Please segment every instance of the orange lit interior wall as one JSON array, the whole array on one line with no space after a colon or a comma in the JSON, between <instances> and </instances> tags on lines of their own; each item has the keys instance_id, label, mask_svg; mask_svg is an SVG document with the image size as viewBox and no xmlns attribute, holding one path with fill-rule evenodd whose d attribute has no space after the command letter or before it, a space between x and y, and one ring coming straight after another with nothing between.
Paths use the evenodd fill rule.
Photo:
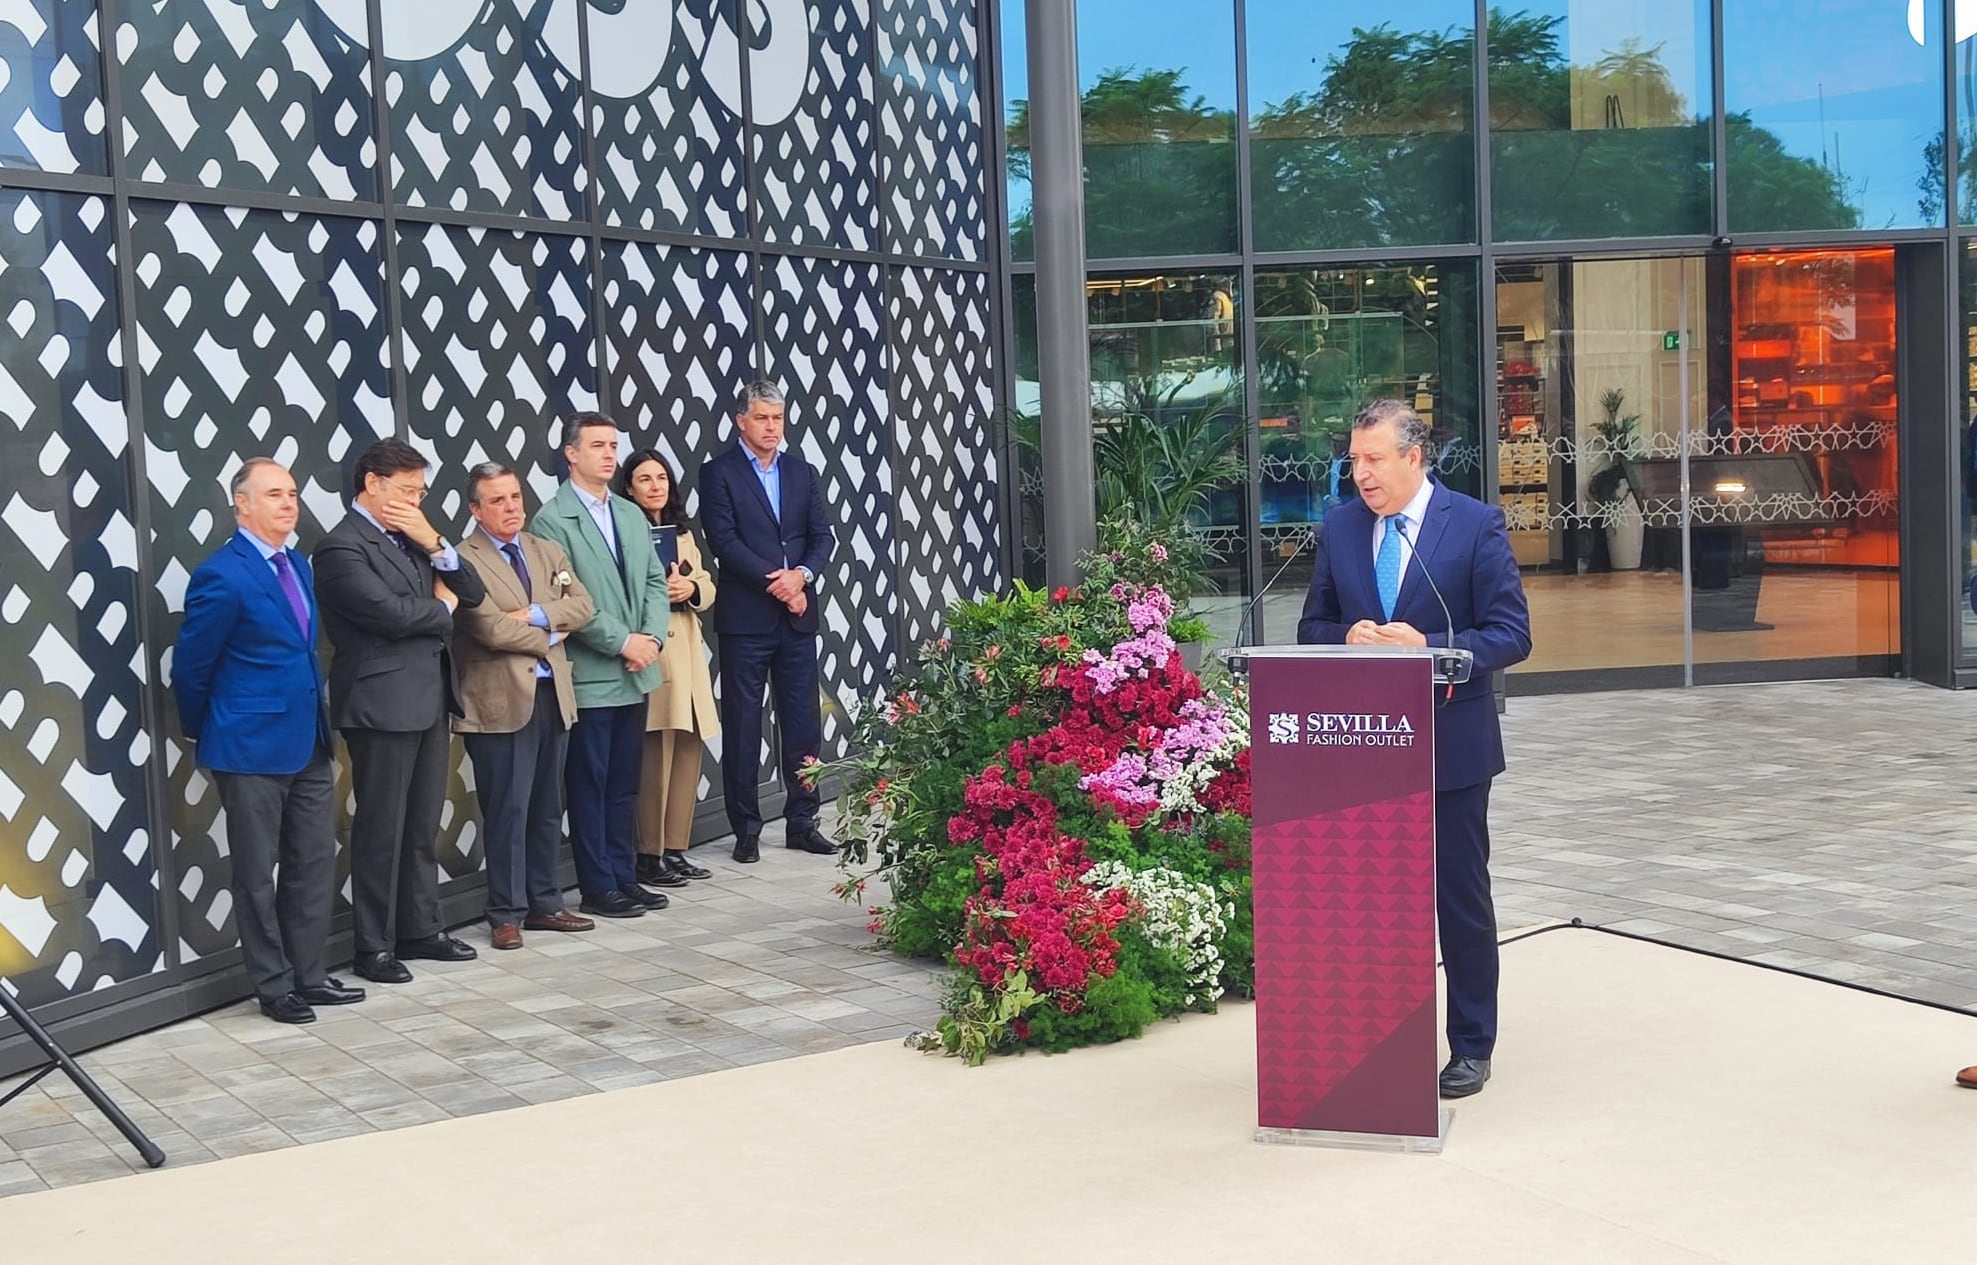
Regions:
<instances>
[{"instance_id":1,"label":"orange lit interior wall","mask_svg":"<svg viewBox=\"0 0 1977 1265\"><path fill-rule=\"evenodd\" d=\"M1843 508L1830 526L1772 526L1763 532L1769 559L1778 564L1893 568L1899 561L1894 251L1886 248L1852 251L1802 251L1740 255L1732 262L1733 445L1806 453L1823 493ZM1886 494L1877 507L1871 497L1876 491Z\"/></svg>"}]
</instances>

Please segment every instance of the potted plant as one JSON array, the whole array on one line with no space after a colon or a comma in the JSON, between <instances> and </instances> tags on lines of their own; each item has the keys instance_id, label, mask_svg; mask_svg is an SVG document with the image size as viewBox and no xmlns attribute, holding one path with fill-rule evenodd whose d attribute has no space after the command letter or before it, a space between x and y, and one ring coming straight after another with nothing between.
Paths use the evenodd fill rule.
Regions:
<instances>
[{"instance_id":1,"label":"potted plant","mask_svg":"<svg viewBox=\"0 0 1977 1265\"><path fill-rule=\"evenodd\" d=\"M1594 427L1598 442L1596 451L1604 457L1604 463L1587 482L1587 497L1599 510L1606 534L1610 564L1614 570L1637 570L1641 565L1644 537L1644 520L1641 507L1626 479L1625 459L1639 453L1639 416L1621 413L1625 405L1625 391L1612 387L1600 395L1602 418Z\"/></svg>"}]
</instances>

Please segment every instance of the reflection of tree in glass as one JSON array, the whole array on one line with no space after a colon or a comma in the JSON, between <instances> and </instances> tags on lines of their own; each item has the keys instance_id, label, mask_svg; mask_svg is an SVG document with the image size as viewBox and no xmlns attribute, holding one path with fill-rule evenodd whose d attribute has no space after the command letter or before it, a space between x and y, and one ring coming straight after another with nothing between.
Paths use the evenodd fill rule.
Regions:
<instances>
[{"instance_id":1,"label":"reflection of tree in glass","mask_svg":"<svg viewBox=\"0 0 1977 1265\"><path fill-rule=\"evenodd\" d=\"M1321 84L1259 106L1251 121L1255 237L1259 250L1336 249L1475 241L1474 40L1462 27L1409 32L1385 24L1359 29L1323 61ZM1489 60L1495 236L1508 241L1700 234L1710 231L1711 130L1666 64L1663 47L1627 39L1592 63L1573 67L1561 46L1561 17L1489 11ZM1230 250L1235 246L1233 117L1188 89L1184 69L1111 69L1084 94L1087 249L1093 259ZM1732 226L1780 230L1860 227L1859 198L1842 175L1816 158L1791 154L1777 136L1740 114L1726 118ZM1012 101L1007 128L1011 177L1029 179L1029 102ZM1031 220L1026 207L1012 221L1012 247L1017 258L1032 257ZM1972 165L1965 199L1977 205L1977 165ZM1942 198L1940 176L1923 197Z\"/></svg>"},{"instance_id":2,"label":"reflection of tree in glass","mask_svg":"<svg viewBox=\"0 0 1977 1265\"><path fill-rule=\"evenodd\" d=\"M1212 108L1184 83L1185 70L1110 69L1082 96L1087 252L1094 259L1232 250L1236 247L1234 112ZM1012 101L1008 124L1009 168L1012 179L1030 179L1028 100ZM1033 257L1032 222L1026 207L1011 220L1012 249L1017 258Z\"/></svg>"},{"instance_id":3,"label":"reflection of tree in glass","mask_svg":"<svg viewBox=\"0 0 1977 1265\"><path fill-rule=\"evenodd\" d=\"M1264 105L1252 120L1251 153L1257 245L1262 249L1337 248L1372 245L1405 245L1474 240L1473 38L1457 31L1402 32L1386 24L1354 31L1351 41L1325 61L1323 86Z\"/></svg>"}]
</instances>

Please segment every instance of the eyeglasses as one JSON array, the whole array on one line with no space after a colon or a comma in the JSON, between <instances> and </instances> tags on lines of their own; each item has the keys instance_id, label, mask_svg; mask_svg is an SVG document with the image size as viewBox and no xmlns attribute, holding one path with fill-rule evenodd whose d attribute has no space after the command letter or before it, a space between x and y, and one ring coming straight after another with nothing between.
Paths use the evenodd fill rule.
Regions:
<instances>
[{"instance_id":1,"label":"eyeglasses","mask_svg":"<svg viewBox=\"0 0 1977 1265\"><path fill-rule=\"evenodd\" d=\"M414 485L400 481L386 479L383 484L394 497L421 503L429 494L429 490L423 482Z\"/></svg>"}]
</instances>

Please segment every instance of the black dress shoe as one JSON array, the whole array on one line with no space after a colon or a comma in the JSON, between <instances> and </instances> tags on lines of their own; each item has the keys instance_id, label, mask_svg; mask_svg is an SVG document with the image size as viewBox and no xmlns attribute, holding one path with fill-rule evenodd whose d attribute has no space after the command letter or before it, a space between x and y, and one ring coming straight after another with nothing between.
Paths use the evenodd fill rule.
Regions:
<instances>
[{"instance_id":1,"label":"black dress shoe","mask_svg":"<svg viewBox=\"0 0 1977 1265\"><path fill-rule=\"evenodd\" d=\"M703 880L712 878L712 872L691 862L684 851L668 851L664 856L666 867L674 874L688 880Z\"/></svg>"},{"instance_id":2,"label":"black dress shoe","mask_svg":"<svg viewBox=\"0 0 1977 1265\"><path fill-rule=\"evenodd\" d=\"M359 1003L365 999L365 989L345 985L341 980L334 977L326 977L321 983L296 989L294 995L312 1006L335 1006Z\"/></svg>"},{"instance_id":3,"label":"black dress shoe","mask_svg":"<svg viewBox=\"0 0 1977 1265\"><path fill-rule=\"evenodd\" d=\"M579 905L581 912L607 918L633 918L643 916L647 909L642 901L634 901L623 893L615 890L596 896L584 896Z\"/></svg>"},{"instance_id":4,"label":"black dress shoe","mask_svg":"<svg viewBox=\"0 0 1977 1265\"><path fill-rule=\"evenodd\" d=\"M1449 1099L1470 1096L1480 1091L1491 1074L1490 1060L1465 1056L1453 1056L1439 1074L1439 1097Z\"/></svg>"},{"instance_id":5,"label":"black dress shoe","mask_svg":"<svg viewBox=\"0 0 1977 1265\"><path fill-rule=\"evenodd\" d=\"M393 954L384 952L358 953L353 963L353 970L359 976L375 983L386 984L399 984L411 982L413 975Z\"/></svg>"},{"instance_id":6,"label":"black dress shoe","mask_svg":"<svg viewBox=\"0 0 1977 1265\"><path fill-rule=\"evenodd\" d=\"M646 886L668 888L685 886L686 878L673 872L667 864L663 855L641 854L637 857L636 882Z\"/></svg>"},{"instance_id":7,"label":"black dress shoe","mask_svg":"<svg viewBox=\"0 0 1977 1265\"><path fill-rule=\"evenodd\" d=\"M442 933L413 940L400 940L396 946L396 956L402 959L422 959L447 962L467 961L477 959L477 951L469 944Z\"/></svg>"},{"instance_id":8,"label":"black dress shoe","mask_svg":"<svg viewBox=\"0 0 1977 1265\"><path fill-rule=\"evenodd\" d=\"M820 855L836 855L839 850L838 845L826 836L812 824L799 827L789 827L786 838L786 847L792 849Z\"/></svg>"},{"instance_id":9,"label":"black dress shoe","mask_svg":"<svg viewBox=\"0 0 1977 1265\"><path fill-rule=\"evenodd\" d=\"M733 851L733 859L739 863L747 864L759 861L759 836L747 835L738 839Z\"/></svg>"},{"instance_id":10,"label":"black dress shoe","mask_svg":"<svg viewBox=\"0 0 1977 1265\"><path fill-rule=\"evenodd\" d=\"M670 902L668 897L662 893L648 890L636 883L631 883L619 890L627 899L642 905L645 909L654 910L667 908Z\"/></svg>"},{"instance_id":11,"label":"black dress shoe","mask_svg":"<svg viewBox=\"0 0 1977 1265\"><path fill-rule=\"evenodd\" d=\"M306 1024L315 1022L317 1017L310 1005L296 992L291 991L273 999L263 998L259 1000L259 1007L263 1015L279 1023L290 1024Z\"/></svg>"}]
</instances>

